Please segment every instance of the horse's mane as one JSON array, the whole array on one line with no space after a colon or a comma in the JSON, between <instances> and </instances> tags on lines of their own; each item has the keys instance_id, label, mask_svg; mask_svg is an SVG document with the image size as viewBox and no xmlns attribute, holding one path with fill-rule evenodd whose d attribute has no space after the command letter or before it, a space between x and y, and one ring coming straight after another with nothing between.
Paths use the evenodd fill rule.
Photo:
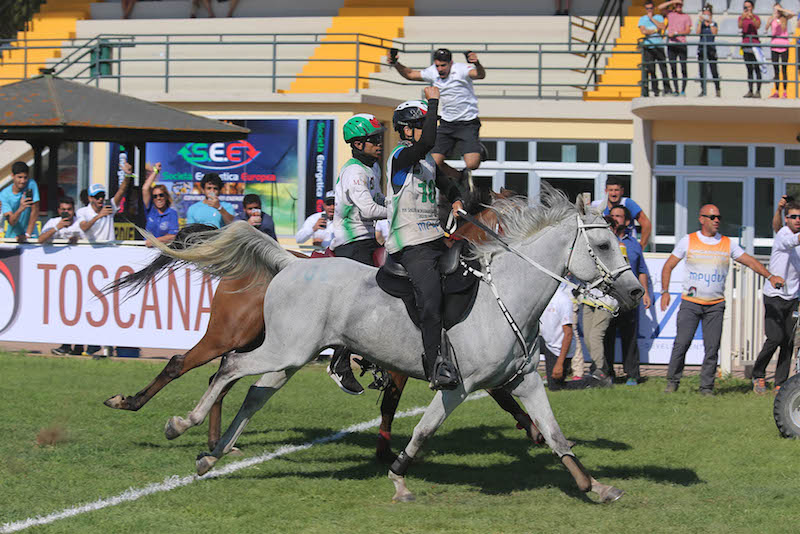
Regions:
<instances>
[{"instance_id":1,"label":"horse's mane","mask_svg":"<svg viewBox=\"0 0 800 534\"><path fill-rule=\"evenodd\" d=\"M519 196L498 199L488 208L495 212L505 241L511 245L517 244L527 240L544 229L557 225L565 219L578 213L576 205L569 200L565 194L542 181L540 194L533 205L529 205L527 197ZM493 238L480 242L476 241L472 242L474 258L503 250L499 244Z\"/></svg>"}]
</instances>

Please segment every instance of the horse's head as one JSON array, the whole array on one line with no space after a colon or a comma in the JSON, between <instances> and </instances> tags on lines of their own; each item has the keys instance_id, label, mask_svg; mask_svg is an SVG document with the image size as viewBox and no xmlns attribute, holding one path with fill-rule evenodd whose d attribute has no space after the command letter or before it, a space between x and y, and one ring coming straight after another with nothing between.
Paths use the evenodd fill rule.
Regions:
<instances>
[{"instance_id":1,"label":"horse's head","mask_svg":"<svg viewBox=\"0 0 800 534\"><path fill-rule=\"evenodd\" d=\"M604 219L600 214L586 208L581 195L575 204L578 210L577 221L577 236L567 264L568 269L576 278L613 296L619 303L622 309L633 309L645 293L622 253L617 239Z\"/></svg>"}]
</instances>

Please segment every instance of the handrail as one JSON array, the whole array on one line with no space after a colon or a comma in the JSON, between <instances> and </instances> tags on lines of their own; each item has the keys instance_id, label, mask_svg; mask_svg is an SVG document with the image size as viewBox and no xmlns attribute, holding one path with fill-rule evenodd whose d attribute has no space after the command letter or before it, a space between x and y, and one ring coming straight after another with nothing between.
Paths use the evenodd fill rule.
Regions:
<instances>
[{"instance_id":1,"label":"handrail","mask_svg":"<svg viewBox=\"0 0 800 534\"><path fill-rule=\"evenodd\" d=\"M606 52L606 45L614 32L615 22L618 18L620 27L624 24L623 7L623 0L604 0L595 21L582 17L575 17L580 23L574 22L571 14L569 24L570 49L575 41L580 41L582 50L578 52L573 52L584 57L588 57L584 71L588 73L586 87L595 86L598 81L598 67L603 56ZM587 41L573 36L573 26L591 31L591 36Z\"/></svg>"},{"instance_id":2,"label":"handrail","mask_svg":"<svg viewBox=\"0 0 800 534\"><path fill-rule=\"evenodd\" d=\"M570 42L409 42L355 33L324 34L320 33L264 34L158 34L136 35L105 34L64 42L58 39L0 40L0 44L15 43L11 49L26 53L2 61L2 65L24 65L28 76L36 74L29 57L39 50L60 50L62 58L47 63L58 76L121 91L137 80L162 80L148 86L148 90L174 91L175 83L181 80L219 80L220 69L211 66L226 63L225 79L248 79L277 93L290 80L309 78L324 80L346 79L354 81L349 88L357 92L361 82L370 82L372 88L420 85L385 73L390 68L379 58L387 48L398 48L402 54L412 55L406 63L413 68L427 68L431 52L444 45L454 52L469 50L479 53L489 72L488 78L474 83L480 97L584 98L584 92L598 87L641 88L641 74L651 64L646 60L633 62L636 66L609 68L596 64L570 63L567 56L574 55L574 48ZM301 47L328 45L357 45L359 55L308 59L309 52ZM616 44L623 45L614 51L615 43L597 41L591 45L599 57L608 54L641 54L641 41ZM345 65L348 70L333 71L329 74L303 74L300 67L309 62ZM634 70L640 75L624 76L615 83L599 82L599 74ZM718 35L716 46L741 46L739 34ZM0 71L0 81L8 82L21 79ZM740 57L720 59L718 64L742 63ZM582 80L573 74L580 67L590 75ZM790 65L793 79L790 83L797 84L797 66ZM383 74L369 74L374 66L383 67ZM727 76L726 83L747 81ZM202 72L191 65L208 65ZM214 50L203 53L205 46L213 46ZM220 53L220 47L229 49L231 53ZM502 59L517 55L521 60ZM690 36L690 42L699 36Z\"/></svg>"}]
</instances>

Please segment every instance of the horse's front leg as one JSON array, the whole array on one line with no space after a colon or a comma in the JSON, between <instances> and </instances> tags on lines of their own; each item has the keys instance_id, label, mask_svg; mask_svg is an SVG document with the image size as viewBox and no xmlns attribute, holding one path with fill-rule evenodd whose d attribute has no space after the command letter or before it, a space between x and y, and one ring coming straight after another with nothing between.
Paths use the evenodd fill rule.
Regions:
<instances>
[{"instance_id":1,"label":"horse's front leg","mask_svg":"<svg viewBox=\"0 0 800 534\"><path fill-rule=\"evenodd\" d=\"M547 443L559 457L574 479L580 490L584 492L594 491L603 502L612 502L620 498L624 492L614 487L601 484L593 478L583 466L571 450L570 445L563 434L552 412L541 377L536 371L525 374L512 391L516 395L521 399L525 407L531 415L534 423L543 435Z\"/></svg>"},{"instance_id":2,"label":"horse's front leg","mask_svg":"<svg viewBox=\"0 0 800 534\"><path fill-rule=\"evenodd\" d=\"M198 475L202 475L209 471L222 456L230 453L239 437L254 414L261 409L264 405L280 388L284 386L297 370L292 369L280 372L267 373L251 386L243 403L234 419L229 426L222 438L218 440L210 453L203 453L196 459L196 467Z\"/></svg>"},{"instance_id":3,"label":"horse's front leg","mask_svg":"<svg viewBox=\"0 0 800 534\"><path fill-rule=\"evenodd\" d=\"M385 389L380 409L381 415L381 421L376 451L376 458L381 462L387 464L394 462L397 457L391 450L391 430L394 417L403 391L408 379L408 376L389 371L391 379L390 385Z\"/></svg>"},{"instance_id":4,"label":"horse's front leg","mask_svg":"<svg viewBox=\"0 0 800 534\"><path fill-rule=\"evenodd\" d=\"M395 493L392 500L396 502L407 502L415 499L414 495L408 489L405 482L405 475L411 463L427 439L431 437L455 408L464 401L467 396L462 384L455 389L448 391L438 391L433 400L426 410L421 420L415 427L411 440L404 450L391 465L388 476L395 486Z\"/></svg>"}]
</instances>

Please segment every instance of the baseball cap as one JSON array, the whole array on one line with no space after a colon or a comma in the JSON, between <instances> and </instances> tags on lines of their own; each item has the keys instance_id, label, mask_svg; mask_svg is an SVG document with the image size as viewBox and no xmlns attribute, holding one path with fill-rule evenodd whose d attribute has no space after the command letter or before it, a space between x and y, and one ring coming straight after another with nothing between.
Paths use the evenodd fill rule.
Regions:
<instances>
[{"instance_id":1,"label":"baseball cap","mask_svg":"<svg viewBox=\"0 0 800 534\"><path fill-rule=\"evenodd\" d=\"M91 197L95 196L100 193L106 194L106 190L104 186L100 184L95 183L90 186L88 190L88 195Z\"/></svg>"},{"instance_id":2,"label":"baseball cap","mask_svg":"<svg viewBox=\"0 0 800 534\"><path fill-rule=\"evenodd\" d=\"M334 200L335 198L335 194L333 190L330 190L325 193L324 201L325 200Z\"/></svg>"}]
</instances>

